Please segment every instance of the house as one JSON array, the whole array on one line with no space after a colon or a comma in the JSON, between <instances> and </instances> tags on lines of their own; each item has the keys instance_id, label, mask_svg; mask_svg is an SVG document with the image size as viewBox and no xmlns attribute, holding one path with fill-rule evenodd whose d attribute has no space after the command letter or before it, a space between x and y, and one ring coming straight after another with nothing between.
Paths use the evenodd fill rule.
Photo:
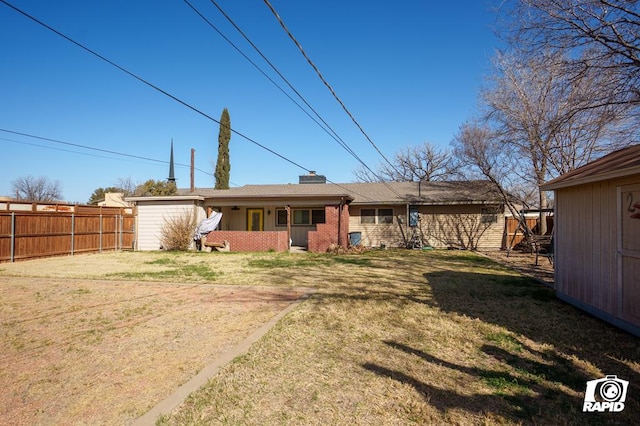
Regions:
<instances>
[{"instance_id":1,"label":"house","mask_svg":"<svg viewBox=\"0 0 640 426\"><path fill-rule=\"evenodd\" d=\"M640 336L640 145L636 145L612 153L550 181L541 186L542 190L555 191L555 284L558 297L604 320Z\"/></svg>"},{"instance_id":2,"label":"house","mask_svg":"<svg viewBox=\"0 0 640 426\"><path fill-rule=\"evenodd\" d=\"M105 198L97 203L98 206L107 207L131 207L130 203L124 200L124 193L114 192L105 192Z\"/></svg>"},{"instance_id":3,"label":"house","mask_svg":"<svg viewBox=\"0 0 640 426\"><path fill-rule=\"evenodd\" d=\"M126 200L135 203L138 211L137 250L159 250L159 232L165 220L178 214L195 211L199 219L207 218L213 210L223 214L218 230L210 233L208 238L217 242L229 241L231 251L289 250L289 244L304 247L313 252L324 252L332 244L347 246L351 243L374 247L394 247L405 246L415 238L420 246L469 249L499 249L502 243L504 224L504 206L499 195L488 182L480 181L445 182L327 183L323 176L312 174L300 177L298 184L250 185L223 190L207 189L180 189L177 196L155 197L130 197Z\"/></svg>"}]
</instances>

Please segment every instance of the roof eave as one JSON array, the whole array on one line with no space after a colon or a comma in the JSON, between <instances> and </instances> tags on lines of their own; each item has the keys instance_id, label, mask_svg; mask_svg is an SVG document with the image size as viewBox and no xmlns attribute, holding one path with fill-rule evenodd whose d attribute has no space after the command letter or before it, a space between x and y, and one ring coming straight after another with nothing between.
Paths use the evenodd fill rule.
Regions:
<instances>
[{"instance_id":1,"label":"roof eave","mask_svg":"<svg viewBox=\"0 0 640 426\"><path fill-rule=\"evenodd\" d=\"M198 195L187 195L183 196L177 195L170 196L141 196L125 197L124 200L129 202L152 201L204 201L205 197Z\"/></svg>"},{"instance_id":2,"label":"roof eave","mask_svg":"<svg viewBox=\"0 0 640 426\"><path fill-rule=\"evenodd\" d=\"M435 206L458 205L493 205L504 204L504 200L466 200L444 201L437 201L417 200L413 200L404 200L382 201L372 201L360 202L354 201L352 205L410 205Z\"/></svg>"},{"instance_id":3,"label":"roof eave","mask_svg":"<svg viewBox=\"0 0 640 426\"><path fill-rule=\"evenodd\" d=\"M561 176L546 183L540 186L540 189L544 191L549 191L574 186L581 185L612 179L629 176L630 175L640 174L640 166L635 166L629 168L619 169L606 173L601 173L579 178L570 179L571 177L564 178Z\"/></svg>"}]
</instances>

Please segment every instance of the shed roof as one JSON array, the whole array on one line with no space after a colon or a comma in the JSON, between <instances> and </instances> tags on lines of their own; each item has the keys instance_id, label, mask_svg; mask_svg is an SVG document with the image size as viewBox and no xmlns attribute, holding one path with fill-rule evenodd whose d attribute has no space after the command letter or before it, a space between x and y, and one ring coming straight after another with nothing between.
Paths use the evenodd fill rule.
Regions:
<instances>
[{"instance_id":1,"label":"shed roof","mask_svg":"<svg viewBox=\"0 0 640 426\"><path fill-rule=\"evenodd\" d=\"M295 184L248 185L224 190L218 190L210 188L197 188L194 193L211 200L248 199L301 198L343 198L353 204L405 204L409 203L433 205L460 204L482 204L501 203L501 196L488 181L453 181L449 182L398 182L376 183L357 183ZM189 194L189 189L179 189L178 194L183 195Z\"/></svg>"},{"instance_id":2,"label":"shed roof","mask_svg":"<svg viewBox=\"0 0 640 426\"><path fill-rule=\"evenodd\" d=\"M640 174L640 143L611 153L601 158L560 176L540 186L541 190L553 190L583 184L636 174Z\"/></svg>"}]
</instances>

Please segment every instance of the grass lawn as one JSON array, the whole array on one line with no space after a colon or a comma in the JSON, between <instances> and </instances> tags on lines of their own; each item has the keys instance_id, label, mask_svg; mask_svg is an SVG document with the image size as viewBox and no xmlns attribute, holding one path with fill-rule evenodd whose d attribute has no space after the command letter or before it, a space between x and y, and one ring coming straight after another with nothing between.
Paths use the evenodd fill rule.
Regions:
<instances>
[{"instance_id":1,"label":"grass lawn","mask_svg":"<svg viewBox=\"0 0 640 426\"><path fill-rule=\"evenodd\" d=\"M0 264L0 276L26 274L75 278L100 278L315 288L316 293L281 321L246 354L236 359L171 415L161 418L158 424L444 424L640 424L640 340L555 299L553 291L486 258L464 251L371 251L360 255L192 253L121 253L65 258L73 263L58 271L52 266L58 259L43 260L45 267L39 272L33 263ZM626 405L622 413L581 413L586 381L612 374L630 382ZM95 267L87 267L97 258Z\"/></svg>"}]
</instances>

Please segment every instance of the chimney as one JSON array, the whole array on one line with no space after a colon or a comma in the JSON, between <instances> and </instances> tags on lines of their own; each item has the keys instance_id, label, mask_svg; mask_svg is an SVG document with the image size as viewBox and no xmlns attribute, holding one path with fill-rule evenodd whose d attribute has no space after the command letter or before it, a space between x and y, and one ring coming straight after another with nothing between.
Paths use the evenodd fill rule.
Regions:
<instances>
[{"instance_id":1,"label":"chimney","mask_svg":"<svg viewBox=\"0 0 640 426\"><path fill-rule=\"evenodd\" d=\"M317 175L315 171L309 171L309 175L303 175L299 176L299 184L326 184L326 177L322 175Z\"/></svg>"}]
</instances>

